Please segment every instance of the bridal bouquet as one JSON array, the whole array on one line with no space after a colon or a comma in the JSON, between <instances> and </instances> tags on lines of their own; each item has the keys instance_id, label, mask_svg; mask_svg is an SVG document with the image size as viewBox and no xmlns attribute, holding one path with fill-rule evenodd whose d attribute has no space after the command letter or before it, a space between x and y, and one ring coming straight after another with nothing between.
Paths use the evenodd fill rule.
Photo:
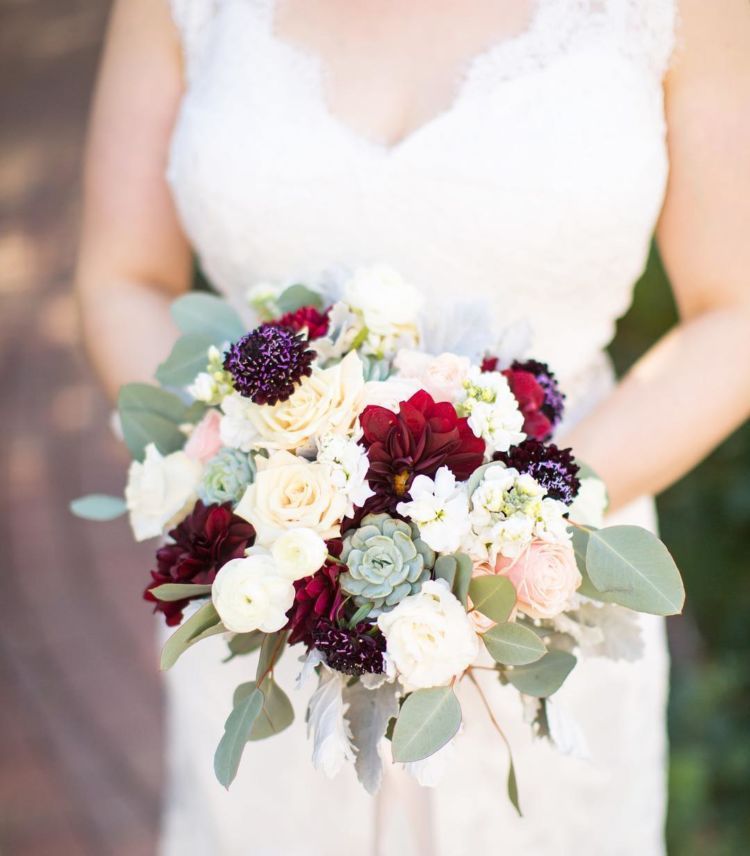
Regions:
<instances>
[{"instance_id":1,"label":"bridal bouquet","mask_svg":"<svg viewBox=\"0 0 750 856\"><path fill-rule=\"evenodd\" d=\"M475 669L491 669L531 707L534 731L549 737L548 699L564 684L581 650L621 657L609 633L633 611L667 615L681 611L684 595L680 576L666 548L652 533L634 526L603 527L605 495L603 484L566 450L550 441L563 413L564 397L548 365L512 354L512 335L474 359L456 352L430 353L424 336L420 295L389 268L363 268L344 278L336 300L301 285L255 290L251 301L262 322L248 333L237 313L218 297L195 293L176 300L172 313L183 334L155 375L161 387L134 383L123 388L118 401L122 432L133 458L123 499L98 495L77 499L72 510L84 517L108 520L127 510L136 540L161 538L145 597L175 630L163 649L162 668L169 668L187 648L214 634L225 634L230 658L259 650L256 675L238 687L215 756L215 774L226 787L233 781L246 743L272 736L291 725L294 707L275 678L275 666L288 647L300 657L300 681L318 680L306 714L316 767L332 775L351 760L363 785L373 793L381 781L383 743L390 740L392 758L426 782L430 765L459 732L462 711L454 689L461 679L476 684ZM511 762L507 789L518 808L517 786Z\"/></svg>"}]
</instances>

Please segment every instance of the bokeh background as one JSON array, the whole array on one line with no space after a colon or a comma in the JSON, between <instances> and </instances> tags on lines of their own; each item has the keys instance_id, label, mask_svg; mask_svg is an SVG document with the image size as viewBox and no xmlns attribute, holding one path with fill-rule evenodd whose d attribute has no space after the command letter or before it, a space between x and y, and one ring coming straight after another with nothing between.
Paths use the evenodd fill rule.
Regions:
<instances>
[{"instance_id":1,"label":"bokeh background","mask_svg":"<svg viewBox=\"0 0 750 856\"><path fill-rule=\"evenodd\" d=\"M161 781L161 703L151 616L139 597L149 568L150 546L133 546L124 523L86 524L67 515L68 500L91 490L117 492L123 485L126 457L106 429L108 409L80 352L71 284L79 208L79 180L86 113L108 5L104 0L0 0L0 388L2 392L0 464L0 848L2 856L137 856L154 853ZM671 740L669 836L670 856L741 856L750 844L750 430L746 426L723 444L704 464L659 499L662 533L687 578L687 614L669 622L674 677L669 721ZM676 320L668 285L655 251L612 349L622 371Z\"/></svg>"}]
</instances>

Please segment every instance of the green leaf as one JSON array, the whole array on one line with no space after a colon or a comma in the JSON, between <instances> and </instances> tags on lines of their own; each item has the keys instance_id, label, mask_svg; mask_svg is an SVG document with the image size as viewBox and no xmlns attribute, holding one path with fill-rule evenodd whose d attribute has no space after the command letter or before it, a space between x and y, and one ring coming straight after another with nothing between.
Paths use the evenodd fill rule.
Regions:
<instances>
[{"instance_id":1,"label":"green leaf","mask_svg":"<svg viewBox=\"0 0 750 856\"><path fill-rule=\"evenodd\" d=\"M161 385L171 387L184 387L192 383L199 372L205 371L208 360L207 351L213 343L211 338L202 333L187 333L176 341L170 354L166 360L160 364L156 371L155 378Z\"/></svg>"},{"instance_id":2,"label":"green leaf","mask_svg":"<svg viewBox=\"0 0 750 856\"><path fill-rule=\"evenodd\" d=\"M446 580L452 592L461 602L465 608L467 604L467 597L473 571L473 566L471 560L467 555L460 553L445 554L438 557L434 566L435 578Z\"/></svg>"},{"instance_id":3,"label":"green leaf","mask_svg":"<svg viewBox=\"0 0 750 856\"><path fill-rule=\"evenodd\" d=\"M577 661L575 656L567 652L558 650L552 650L535 662L528 665L517 666L505 673L507 680L522 693L532 696L545 698L554 694L562 685Z\"/></svg>"},{"instance_id":4,"label":"green leaf","mask_svg":"<svg viewBox=\"0 0 750 856\"><path fill-rule=\"evenodd\" d=\"M162 649L160 666L162 670L167 670L174 665L185 650L200 639L217 632L223 632L223 626L213 604L209 601L183 622L177 630L167 641Z\"/></svg>"},{"instance_id":5,"label":"green leaf","mask_svg":"<svg viewBox=\"0 0 750 856\"><path fill-rule=\"evenodd\" d=\"M277 307L282 314L295 311L304 306L313 306L318 309L322 309L323 303L321 295L305 286L300 284L294 284L285 289L276 301Z\"/></svg>"},{"instance_id":6,"label":"green leaf","mask_svg":"<svg viewBox=\"0 0 750 856\"><path fill-rule=\"evenodd\" d=\"M516 623L500 623L486 631L481 637L488 651L495 661L504 665L513 666L521 666L533 663L543 657L546 652L546 647L537 634L528 628Z\"/></svg>"},{"instance_id":7,"label":"green leaf","mask_svg":"<svg viewBox=\"0 0 750 856\"><path fill-rule=\"evenodd\" d=\"M392 747L394 760L402 763L419 761L432 755L449 742L458 731L461 721L461 707L450 686L417 690L409 695L404 702L399 713L393 734Z\"/></svg>"},{"instance_id":8,"label":"green leaf","mask_svg":"<svg viewBox=\"0 0 750 856\"><path fill-rule=\"evenodd\" d=\"M596 531L592 529L588 530L577 527L569 527L569 530L572 534L572 543L577 565L582 577L582 582L577 591L580 594L591 599L607 602L607 596L596 588L591 581L586 566L586 555L589 539L589 531Z\"/></svg>"},{"instance_id":9,"label":"green leaf","mask_svg":"<svg viewBox=\"0 0 750 856\"><path fill-rule=\"evenodd\" d=\"M96 521L109 521L117 518L126 513L127 507L124 498L100 494L91 494L73 500L69 506L72 513L76 516L84 519Z\"/></svg>"},{"instance_id":10,"label":"green leaf","mask_svg":"<svg viewBox=\"0 0 750 856\"><path fill-rule=\"evenodd\" d=\"M288 632L278 631L277 632L266 634L262 641L256 673L256 680L262 682L265 676L275 667L282 655L285 649L288 636Z\"/></svg>"},{"instance_id":11,"label":"green leaf","mask_svg":"<svg viewBox=\"0 0 750 856\"><path fill-rule=\"evenodd\" d=\"M613 526L590 533L586 556L586 565L591 582L601 592L606 593L613 602L637 611L666 616L681 613L685 596L683 583L675 563L664 544L648 530L635 526Z\"/></svg>"},{"instance_id":12,"label":"green leaf","mask_svg":"<svg viewBox=\"0 0 750 856\"><path fill-rule=\"evenodd\" d=\"M220 347L226 343L237 340L247 332L243 323L236 311L224 299L205 293L193 292L180 297L171 304L171 316L182 333L201 334L209 339L210 343Z\"/></svg>"},{"instance_id":13,"label":"green leaf","mask_svg":"<svg viewBox=\"0 0 750 856\"><path fill-rule=\"evenodd\" d=\"M248 739L254 741L265 739L281 732L291 725L294 719L294 712L293 707L287 695L269 675L261 684L264 700L262 708L250 731Z\"/></svg>"},{"instance_id":14,"label":"green leaf","mask_svg":"<svg viewBox=\"0 0 750 856\"><path fill-rule=\"evenodd\" d=\"M469 592L473 608L492 620L501 623L508 620L515 605L517 597L516 591L510 580L505 577L493 575L487 575L474 578L470 581Z\"/></svg>"},{"instance_id":15,"label":"green leaf","mask_svg":"<svg viewBox=\"0 0 750 856\"><path fill-rule=\"evenodd\" d=\"M133 457L137 460L143 460L146 446L152 441L163 455L179 450L184 446L187 437L178 427L189 420L188 409L178 396L151 385L133 382L122 387L118 399L118 406L124 439Z\"/></svg>"},{"instance_id":16,"label":"green leaf","mask_svg":"<svg viewBox=\"0 0 750 856\"><path fill-rule=\"evenodd\" d=\"M511 756L510 760L508 777L507 782L507 790L508 796L512 804L520 817L524 817L520 807L518 787L514 764Z\"/></svg>"},{"instance_id":17,"label":"green leaf","mask_svg":"<svg viewBox=\"0 0 750 856\"><path fill-rule=\"evenodd\" d=\"M265 636L263 632L255 630L250 632L235 634L228 640L229 655L221 662L228 662L235 657L250 654L260 647Z\"/></svg>"},{"instance_id":18,"label":"green leaf","mask_svg":"<svg viewBox=\"0 0 750 856\"><path fill-rule=\"evenodd\" d=\"M212 587L210 584L203 585L193 584L177 584L167 583L151 589L151 594L161 601L176 601L210 594Z\"/></svg>"},{"instance_id":19,"label":"green leaf","mask_svg":"<svg viewBox=\"0 0 750 856\"><path fill-rule=\"evenodd\" d=\"M438 556L434 565L434 574L436 579L444 579L452 590L455 583L458 567L458 563L453 554L446 554Z\"/></svg>"},{"instance_id":20,"label":"green leaf","mask_svg":"<svg viewBox=\"0 0 750 856\"><path fill-rule=\"evenodd\" d=\"M264 701L263 694L260 690L254 688L236 704L226 721L223 735L214 756L214 770L218 781L227 789L236 776L243 751L252 729L261 711Z\"/></svg>"}]
</instances>

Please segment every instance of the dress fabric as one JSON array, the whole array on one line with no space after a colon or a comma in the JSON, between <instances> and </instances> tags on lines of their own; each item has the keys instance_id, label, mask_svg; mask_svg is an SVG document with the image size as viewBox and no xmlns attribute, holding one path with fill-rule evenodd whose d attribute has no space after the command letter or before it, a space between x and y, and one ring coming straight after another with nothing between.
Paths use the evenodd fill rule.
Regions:
<instances>
[{"instance_id":1,"label":"dress fabric","mask_svg":"<svg viewBox=\"0 0 750 856\"><path fill-rule=\"evenodd\" d=\"M604 353L645 263L668 174L662 82L674 39L674 0L537 0L527 30L484 51L467 64L452 104L393 147L371 142L332 115L325 100L325 64L275 33L273 0L169 0L183 40L187 85L172 139L168 176L181 220L212 283L245 313L247 288L262 282L316 282L333 268L381 262L391 265L426 293L431 310L444 320L464 318L469 304L499 329L525 319L533 329L533 356L550 362L568 396L569 420L579 419L612 389L613 375ZM304 723L307 690L292 690L299 665L291 652L282 661L277 677L296 705L297 722L281 736L248 746L238 777L227 794L213 779L212 759L237 684L254 677L251 657L221 664L226 645L216 636L191 649L168 675L168 783L161 851L164 856L328 856L372 852L375 840L382 855L468 856L492 851L540 856L663 856L668 657L663 620L647 616L640 620L645 649L637 663L584 657L555 699L584 731L590 758L568 757L530 735L517 695L485 673L481 682L513 748L524 816L518 819L506 798L507 754L471 684L459 688L465 724L442 784L422 791L397 769L387 775L380 799L369 798L348 768L332 781L312 769ZM618 514L618 521L656 527L652 500L646 496Z\"/></svg>"}]
</instances>

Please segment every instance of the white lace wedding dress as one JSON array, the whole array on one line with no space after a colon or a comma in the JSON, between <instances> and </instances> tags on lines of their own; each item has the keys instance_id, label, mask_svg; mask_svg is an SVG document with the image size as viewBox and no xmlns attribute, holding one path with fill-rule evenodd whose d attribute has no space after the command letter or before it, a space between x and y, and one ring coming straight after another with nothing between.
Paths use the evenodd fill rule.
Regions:
<instances>
[{"instance_id":1,"label":"white lace wedding dress","mask_svg":"<svg viewBox=\"0 0 750 856\"><path fill-rule=\"evenodd\" d=\"M170 0L183 40L188 84L173 136L169 175L180 216L213 284L238 305L255 282L314 282L331 265L387 262L426 292L431 306L449 320L459 301L486 301L497 328L527 317L535 330L534 354L548 361L561 378L574 420L609 392L613 379L603 351L630 300L663 199L668 171L661 81L675 34L672 0L539 0L526 31L482 53L468 65L452 106L390 148L365 140L327 110L321 63L276 35L271 0ZM330 856L370 852L377 834L381 853L463 856L493 852L539 856L655 856L664 853L666 648L663 621L651 617L641 621L646 654L637 663L585 658L557 696L587 737L589 760L562 755L545 742L532 740L516 695L488 676L484 687L514 750L525 818L517 818L506 798L507 755L470 684L460 690L465 726L445 780L433 791L418 791L402 773L388 776L380 800L372 801L348 770L331 782L312 769L303 718L306 693L291 690L298 663L288 653L279 677L297 705L298 721L280 737L248 746L238 778L227 794L214 780L211 761L236 684L254 676L254 664L244 657L222 666L225 644L217 637L193 648L167 676L169 780L162 849L164 856ZM654 526L652 502L643 498L619 517Z\"/></svg>"}]
</instances>

